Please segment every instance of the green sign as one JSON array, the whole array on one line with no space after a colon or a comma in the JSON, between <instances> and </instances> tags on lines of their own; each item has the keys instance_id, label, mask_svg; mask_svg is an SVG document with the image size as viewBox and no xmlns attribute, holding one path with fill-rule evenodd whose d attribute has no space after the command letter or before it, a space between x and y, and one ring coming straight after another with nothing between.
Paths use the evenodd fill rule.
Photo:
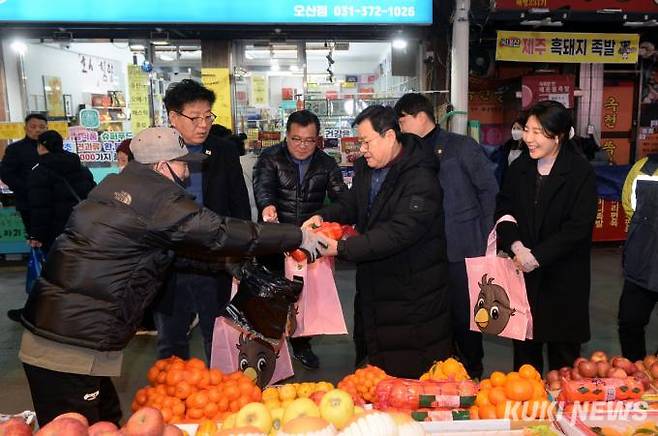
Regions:
<instances>
[{"instance_id":1,"label":"green sign","mask_svg":"<svg viewBox=\"0 0 658 436\"><path fill-rule=\"evenodd\" d=\"M80 122L80 126L90 129L97 129L100 125L100 115L98 110L94 109L84 109L79 112Z\"/></svg>"},{"instance_id":2,"label":"green sign","mask_svg":"<svg viewBox=\"0 0 658 436\"><path fill-rule=\"evenodd\" d=\"M19 213L12 207L2 207L0 210L0 243L13 242L25 242L26 240L25 230Z\"/></svg>"}]
</instances>

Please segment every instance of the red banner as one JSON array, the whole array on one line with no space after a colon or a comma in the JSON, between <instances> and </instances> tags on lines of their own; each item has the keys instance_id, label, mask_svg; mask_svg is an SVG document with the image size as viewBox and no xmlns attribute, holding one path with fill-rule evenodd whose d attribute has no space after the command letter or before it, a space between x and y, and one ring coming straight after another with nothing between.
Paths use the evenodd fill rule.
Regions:
<instances>
[{"instance_id":1,"label":"red banner","mask_svg":"<svg viewBox=\"0 0 658 436\"><path fill-rule=\"evenodd\" d=\"M547 100L554 100L559 102L568 108L573 108L574 104L575 75L532 75L522 77L522 110L528 109L534 104L540 101Z\"/></svg>"},{"instance_id":2,"label":"red banner","mask_svg":"<svg viewBox=\"0 0 658 436\"><path fill-rule=\"evenodd\" d=\"M658 3L652 0L548 0L492 0L495 10L524 10L536 8L554 10L566 7L571 11L588 11L593 12L604 9L619 9L625 12L652 13L658 13Z\"/></svg>"},{"instance_id":3,"label":"red banner","mask_svg":"<svg viewBox=\"0 0 658 436\"><path fill-rule=\"evenodd\" d=\"M601 132L628 132L632 129L632 125L634 110L634 98L635 90L633 82L622 82L614 86L604 86L602 101L603 106L602 111L601 128Z\"/></svg>"},{"instance_id":4,"label":"red banner","mask_svg":"<svg viewBox=\"0 0 658 436\"><path fill-rule=\"evenodd\" d=\"M599 199L596 219L593 234L593 242L614 241L621 241L625 240L628 229L628 225L623 207L619 201Z\"/></svg>"}]
</instances>

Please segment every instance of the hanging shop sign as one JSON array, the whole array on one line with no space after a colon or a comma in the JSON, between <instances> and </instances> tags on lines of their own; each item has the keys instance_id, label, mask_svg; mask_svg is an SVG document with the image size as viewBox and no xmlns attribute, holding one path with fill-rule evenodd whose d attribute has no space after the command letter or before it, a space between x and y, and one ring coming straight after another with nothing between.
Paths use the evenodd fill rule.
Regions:
<instances>
[{"instance_id":1,"label":"hanging shop sign","mask_svg":"<svg viewBox=\"0 0 658 436\"><path fill-rule=\"evenodd\" d=\"M9 140L20 139L25 137L24 122L4 122L0 124L0 140ZM48 129L56 131L62 135L62 137L67 137L68 133L68 125L66 121L48 121Z\"/></svg>"},{"instance_id":2,"label":"hanging shop sign","mask_svg":"<svg viewBox=\"0 0 658 436\"><path fill-rule=\"evenodd\" d=\"M114 23L162 23L191 24L198 23L237 24L346 24L389 24L402 25L406 24L427 25L432 23L432 0L274 0L243 0L239 2L200 0L196 1L193 7L184 2L153 0L116 0L104 3L102 7L90 7L88 0L31 0L30 7L25 7L24 1L22 0L0 1L0 22Z\"/></svg>"},{"instance_id":3,"label":"hanging shop sign","mask_svg":"<svg viewBox=\"0 0 658 436\"><path fill-rule=\"evenodd\" d=\"M202 81L204 85L215 93L216 99L212 107L213 112L217 117L214 124L220 124L232 130L231 90L230 85L229 68L202 68Z\"/></svg>"},{"instance_id":4,"label":"hanging shop sign","mask_svg":"<svg viewBox=\"0 0 658 436\"><path fill-rule=\"evenodd\" d=\"M512 31L497 31L497 37L496 60L503 61L529 62L584 63L636 64L639 48L639 34L604 34L582 33L534 32Z\"/></svg>"},{"instance_id":5,"label":"hanging shop sign","mask_svg":"<svg viewBox=\"0 0 658 436\"><path fill-rule=\"evenodd\" d=\"M268 106L269 102L268 94L267 77L264 75L256 74L251 75L251 99L250 104L256 107L264 107Z\"/></svg>"},{"instance_id":6,"label":"hanging shop sign","mask_svg":"<svg viewBox=\"0 0 658 436\"><path fill-rule=\"evenodd\" d=\"M149 75L143 71L140 66L134 65L128 65L129 106L131 110L131 115L130 119L132 132L137 133L150 126L149 95Z\"/></svg>"},{"instance_id":7,"label":"hanging shop sign","mask_svg":"<svg viewBox=\"0 0 658 436\"><path fill-rule=\"evenodd\" d=\"M574 105L575 76L571 75L533 75L531 76L523 76L522 81L522 109L527 110L534 104L540 101L547 100L553 100L562 103L566 108L571 109Z\"/></svg>"},{"instance_id":8,"label":"hanging shop sign","mask_svg":"<svg viewBox=\"0 0 658 436\"><path fill-rule=\"evenodd\" d=\"M554 10L563 8L568 5L570 12L586 11L593 12L605 9L620 10L624 12L649 13L654 13L658 12L658 3L652 0L567 0L495 0L494 10L524 10L536 8Z\"/></svg>"}]
</instances>

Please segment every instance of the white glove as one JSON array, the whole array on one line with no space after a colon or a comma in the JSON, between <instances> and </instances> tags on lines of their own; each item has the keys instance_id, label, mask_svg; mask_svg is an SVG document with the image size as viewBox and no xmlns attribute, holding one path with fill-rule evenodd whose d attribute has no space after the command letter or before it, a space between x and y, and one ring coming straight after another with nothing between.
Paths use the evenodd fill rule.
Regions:
<instances>
[{"instance_id":1,"label":"white glove","mask_svg":"<svg viewBox=\"0 0 658 436\"><path fill-rule=\"evenodd\" d=\"M512 250L515 255L514 261L518 264L520 268L523 272L528 273L540 266L538 262L532 253L531 250L524 246L520 241L516 241L512 246Z\"/></svg>"}]
</instances>

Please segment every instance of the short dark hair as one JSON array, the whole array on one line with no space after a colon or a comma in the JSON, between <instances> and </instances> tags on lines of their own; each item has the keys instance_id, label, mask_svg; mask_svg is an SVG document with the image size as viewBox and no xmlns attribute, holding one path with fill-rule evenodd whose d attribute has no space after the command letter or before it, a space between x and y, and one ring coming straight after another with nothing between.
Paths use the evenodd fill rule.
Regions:
<instances>
[{"instance_id":1,"label":"short dark hair","mask_svg":"<svg viewBox=\"0 0 658 436\"><path fill-rule=\"evenodd\" d=\"M560 143L563 144L569 141L569 135L570 131L573 126L573 121L571 115L564 105L556 101L546 100L537 103L531 107L527 113L527 120L532 116L537 118L543 130L546 137L552 138L556 136L560 138Z\"/></svg>"},{"instance_id":2,"label":"short dark hair","mask_svg":"<svg viewBox=\"0 0 658 436\"><path fill-rule=\"evenodd\" d=\"M134 156L130 148L131 138L125 138L116 149L116 153L122 152L127 155L128 159L128 161L132 161L134 160Z\"/></svg>"},{"instance_id":3,"label":"short dark hair","mask_svg":"<svg viewBox=\"0 0 658 436\"><path fill-rule=\"evenodd\" d=\"M38 119L43 121L47 123L48 121L47 117L44 115L40 113L29 113L25 118L25 123L29 122L32 119Z\"/></svg>"},{"instance_id":4,"label":"short dark hair","mask_svg":"<svg viewBox=\"0 0 658 436\"><path fill-rule=\"evenodd\" d=\"M220 124L213 124L210 128L210 134L217 137L222 138L228 137L228 136L232 135L232 130Z\"/></svg>"},{"instance_id":5,"label":"short dark hair","mask_svg":"<svg viewBox=\"0 0 658 436\"><path fill-rule=\"evenodd\" d=\"M430 100L423 95L418 93L407 93L400 98L395 104L394 109L398 117L399 118L408 115L414 116L423 111L433 123L437 122L435 120L434 109Z\"/></svg>"},{"instance_id":6,"label":"short dark hair","mask_svg":"<svg viewBox=\"0 0 658 436\"><path fill-rule=\"evenodd\" d=\"M396 138L399 142L402 134L397 116L393 108L389 106L377 105L373 105L368 107L359 113L352 124L352 128L360 124L365 120L369 120L374 130L382 137L388 130L392 130L396 133Z\"/></svg>"},{"instance_id":7,"label":"short dark hair","mask_svg":"<svg viewBox=\"0 0 658 436\"><path fill-rule=\"evenodd\" d=\"M305 127L313 123L316 128L316 135L320 135L320 122L317 116L313 112L304 109L304 110L297 111L290 114L287 120L286 127L286 132L290 132L290 128L293 123L298 124Z\"/></svg>"},{"instance_id":8,"label":"short dark hair","mask_svg":"<svg viewBox=\"0 0 658 436\"><path fill-rule=\"evenodd\" d=\"M212 106L216 99L215 93L198 82L191 79L185 79L169 86L163 99L167 111L181 112L185 104L197 101L206 101Z\"/></svg>"},{"instance_id":9,"label":"short dark hair","mask_svg":"<svg viewBox=\"0 0 658 436\"><path fill-rule=\"evenodd\" d=\"M40 134L38 138L38 143L44 146L49 152L54 153L63 152L63 138L57 131L53 130L49 130Z\"/></svg>"}]
</instances>

